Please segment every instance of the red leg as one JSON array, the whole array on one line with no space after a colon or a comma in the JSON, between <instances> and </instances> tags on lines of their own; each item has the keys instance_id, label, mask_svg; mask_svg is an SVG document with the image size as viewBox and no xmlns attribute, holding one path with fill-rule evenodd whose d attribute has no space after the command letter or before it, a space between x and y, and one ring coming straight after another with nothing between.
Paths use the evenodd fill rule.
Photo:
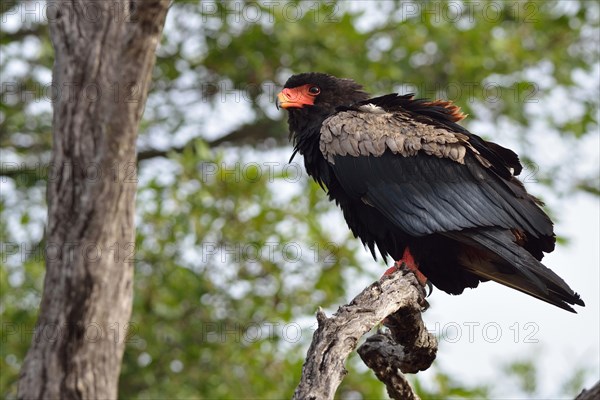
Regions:
<instances>
[{"instance_id":1,"label":"red leg","mask_svg":"<svg viewBox=\"0 0 600 400\"><path fill-rule=\"evenodd\" d=\"M385 275L389 275L401 268L403 263L409 270L413 271L417 278L420 284L425 287L428 281L427 277L420 272L416 263L408 247L406 247L404 251L403 255L401 259L395 262L396 263L383 274Z\"/></svg>"}]
</instances>

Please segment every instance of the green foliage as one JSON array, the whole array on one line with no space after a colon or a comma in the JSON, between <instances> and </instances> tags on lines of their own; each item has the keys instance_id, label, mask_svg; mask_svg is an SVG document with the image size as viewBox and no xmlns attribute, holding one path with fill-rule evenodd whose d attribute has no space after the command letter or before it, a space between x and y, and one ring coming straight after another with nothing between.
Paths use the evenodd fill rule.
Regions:
<instances>
[{"instance_id":1,"label":"green foliage","mask_svg":"<svg viewBox=\"0 0 600 400\"><path fill-rule=\"evenodd\" d=\"M482 385L471 388L467 387L462 383L458 382L450 375L444 372L438 370L435 374L433 381L432 380L433 387L431 390L424 387L419 379L415 378L412 382L413 387L419 396L423 399L438 399L442 398L446 399L450 398L467 399L477 399L490 398L490 390L489 385Z\"/></svg>"},{"instance_id":2,"label":"green foliage","mask_svg":"<svg viewBox=\"0 0 600 400\"><path fill-rule=\"evenodd\" d=\"M268 186L282 184L286 180L279 170L269 175L259 169L260 164L226 164L221 154L207 159L200 159L197 152L187 151L179 155L173 155L169 162L175 169L165 183L160 175L152 176L139 191L140 205L136 256L137 275L132 334L124 363L121 391L122 396L157 397L178 387L182 397L208 393L215 397L285 397L299 378L303 346L313 331L294 322L295 316L311 314L318 303L331 304L341 300L344 285L330 281L332 277L341 275L340 267L358 265L352 248L340 248L330 254L320 254L312 249L325 247L332 239L319 223L303 224L306 215L324 205L322 196L294 195L284 203L279 203ZM322 274L319 270L323 260L332 274ZM305 191L315 192L318 188L303 181ZM199 144L200 153L206 153L205 148ZM189 381L194 376L203 378Z\"/></svg>"},{"instance_id":3,"label":"green foliage","mask_svg":"<svg viewBox=\"0 0 600 400\"><path fill-rule=\"evenodd\" d=\"M503 381L509 384L515 383L522 394L528 398L544 398L543 392L541 394L539 375L540 364L536 356L529 356L509 362L502 367L503 376ZM570 375L563 378L555 384L556 397L569 398L574 398L580 393L584 385L584 381L591 373L592 369L587 365L574 366L573 372Z\"/></svg>"},{"instance_id":4,"label":"green foliage","mask_svg":"<svg viewBox=\"0 0 600 400\"><path fill-rule=\"evenodd\" d=\"M383 2L374 7L371 2L173 2L154 71L152 88L140 130L140 156L155 148L167 149L165 155L140 162L137 222L135 300L131 326L118 328L127 344L120 386L121 398L288 398L298 380L317 305L332 308L355 295L347 290L352 276L365 275L368 268L356 258L361 245L347 234L340 238L331 221L331 206L321 189L284 164L291 151L279 151L288 136L280 114L274 111L273 96L291 72L323 71L358 80L374 93L415 91L421 96L451 98L476 119L511 123L526 159L533 161L527 145L532 123L541 121L571 144L597 131L598 96L585 84L598 68L598 4L594 2L468 2L457 16L458 2ZM0 392L14 399L18 372L31 339L42 290L45 210L44 190L51 143L50 73L54 57L44 17L24 18L23 2L1 8L2 16L13 20L2 27L0 130L2 161L0 290L2 329ZM437 371L432 381L413 380L422 398L490 398L493 385L466 386L452 377L453 371ZM341 397L383 398L384 388L354 355L348 362L349 373L339 391ZM506 369L521 382L521 393L536 393L534 362L519 361ZM574 170L564 190L599 194L598 176ZM560 88L576 111L555 114L552 108L536 115L531 107L554 98ZM558 188L556 177L569 166L557 162L546 176L534 176L539 182ZM563 387L572 394L579 390L586 370L579 370ZM216 149L209 144L219 135L228 137L229 146ZM104 94L119 98L123 87ZM264 160L279 161L271 170Z\"/></svg>"},{"instance_id":5,"label":"green foliage","mask_svg":"<svg viewBox=\"0 0 600 400\"><path fill-rule=\"evenodd\" d=\"M527 394L530 395L535 392L537 385L537 371L535 365L532 360L525 360L523 361L515 361L505 366L504 370L507 375L512 376L516 379L521 390Z\"/></svg>"}]
</instances>

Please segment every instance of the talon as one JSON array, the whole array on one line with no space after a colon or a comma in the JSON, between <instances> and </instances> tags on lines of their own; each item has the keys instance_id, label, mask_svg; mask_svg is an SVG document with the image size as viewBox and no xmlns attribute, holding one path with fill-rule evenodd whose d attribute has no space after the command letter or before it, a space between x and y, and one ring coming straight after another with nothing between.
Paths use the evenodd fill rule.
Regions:
<instances>
[{"instance_id":1,"label":"talon","mask_svg":"<svg viewBox=\"0 0 600 400\"><path fill-rule=\"evenodd\" d=\"M430 296L433 291L433 285L428 279L418 268L418 266L408 247L405 248L402 258L394 263L394 265L385 271L382 277L392 274L399 270L405 273L409 271L415 275L424 292L424 297L421 304L422 311L426 311L429 307L429 304L425 298ZM382 325L386 325L387 318L382 321Z\"/></svg>"},{"instance_id":2,"label":"talon","mask_svg":"<svg viewBox=\"0 0 600 400\"><path fill-rule=\"evenodd\" d=\"M432 283L428 280L427 279L426 284L428 291L428 293L426 293L426 297L428 297L432 294L433 290L433 287Z\"/></svg>"}]
</instances>

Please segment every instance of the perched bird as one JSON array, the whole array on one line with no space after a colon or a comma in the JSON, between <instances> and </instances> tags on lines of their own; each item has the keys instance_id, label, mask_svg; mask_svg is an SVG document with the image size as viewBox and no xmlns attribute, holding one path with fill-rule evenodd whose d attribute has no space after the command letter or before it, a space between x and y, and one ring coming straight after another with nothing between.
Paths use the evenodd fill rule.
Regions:
<instances>
[{"instance_id":1,"label":"perched bird","mask_svg":"<svg viewBox=\"0 0 600 400\"><path fill-rule=\"evenodd\" d=\"M296 153L303 155L307 173L327 191L330 199L338 204L350 229L368 247L375 258L377 249L385 259L389 256L417 271L417 276L422 283L427 279L436 287L450 294L461 294L465 288L476 288L480 282L492 280L569 311L576 312L569 305L585 305L581 298L557 275L540 262L544 254L553 251L556 242L552 222L542 209L540 201L528 193L516 176L523 170L518 157L513 151L474 135L458 124L466 116L450 101L416 99L411 95L390 94L372 98L356 82L321 73L303 73L290 77L277 97L277 106L288 110L290 135Z\"/></svg>"}]
</instances>

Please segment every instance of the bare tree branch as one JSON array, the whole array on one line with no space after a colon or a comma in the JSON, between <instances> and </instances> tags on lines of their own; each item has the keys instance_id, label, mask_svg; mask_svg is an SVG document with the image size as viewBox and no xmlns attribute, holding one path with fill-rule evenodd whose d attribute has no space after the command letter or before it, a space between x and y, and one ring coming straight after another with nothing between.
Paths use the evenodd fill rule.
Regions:
<instances>
[{"instance_id":1,"label":"bare tree branch","mask_svg":"<svg viewBox=\"0 0 600 400\"><path fill-rule=\"evenodd\" d=\"M428 332L421 318L421 311L418 304L411 303L405 306L386 318L384 322L385 326L389 328L388 332L380 332L368 338L364 344L359 348L358 352L365 364L375 372L379 380L385 383L389 394L392 399L414 399L418 398L402 373L416 373L430 367L436 357L437 343L435 336Z\"/></svg>"},{"instance_id":2,"label":"bare tree branch","mask_svg":"<svg viewBox=\"0 0 600 400\"><path fill-rule=\"evenodd\" d=\"M358 352L367 366L374 371L379 380L385 383L388 394L392 399L399 400L413 400L419 398L413 391L408 381L400 371L402 366L404 353L401 346L394 341L389 332L380 332L368 338L364 344L359 348Z\"/></svg>"},{"instance_id":3,"label":"bare tree branch","mask_svg":"<svg viewBox=\"0 0 600 400\"><path fill-rule=\"evenodd\" d=\"M328 318L320 309L317 314L318 328L314 334L303 369L301 380L292 399L333 399L337 389L347 372L344 367L345 360L356 347L361 337L390 315L386 322L390 324L391 333L386 338L388 345L383 346L381 335L367 343L359 351L369 367L373 369L381 380L399 393L392 398L416 398L406 380L397 372L396 367L411 372L426 369L434 359L437 348L437 342L433 336L428 333L420 317L421 304L425 304L424 291L412 273L403 270L385 277L365 289L347 305L340 307L332 317ZM388 371L390 365L385 359L393 353L393 370ZM415 356L408 354L415 349L419 353ZM393 342L401 339L401 346ZM404 326L406 322L412 326Z\"/></svg>"},{"instance_id":4,"label":"bare tree branch","mask_svg":"<svg viewBox=\"0 0 600 400\"><path fill-rule=\"evenodd\" d=\"M595 400L600 398L600 381L599 381L590 389L585 389L577 396L575 400Z\"/></svg>"}]
</instances>

